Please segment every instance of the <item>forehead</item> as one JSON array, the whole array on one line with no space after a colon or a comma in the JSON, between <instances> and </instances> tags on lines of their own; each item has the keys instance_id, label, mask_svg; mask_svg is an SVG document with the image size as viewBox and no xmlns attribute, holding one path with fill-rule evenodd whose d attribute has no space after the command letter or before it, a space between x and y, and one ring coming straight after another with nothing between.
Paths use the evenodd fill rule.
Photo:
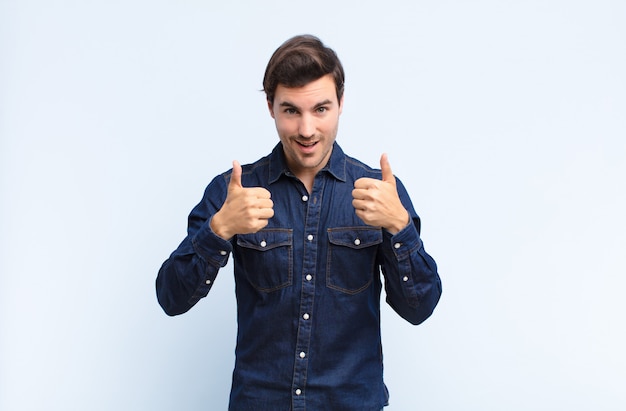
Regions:
<instances>
[{"instance_id":1,"label":"forehead","mask_svg":"<svg viewBox=\"0 0 626 411\"><path fill-rule=\"evenodd\" d=\"M329 74L311 82L301 87L287 87L281 84L278 85L275 92L274 103L279 105L287 103L300 107L313 106L323 101L329 101L332 103L337 103L336 89L333 77Z\"/></svg>"}]
</instances>

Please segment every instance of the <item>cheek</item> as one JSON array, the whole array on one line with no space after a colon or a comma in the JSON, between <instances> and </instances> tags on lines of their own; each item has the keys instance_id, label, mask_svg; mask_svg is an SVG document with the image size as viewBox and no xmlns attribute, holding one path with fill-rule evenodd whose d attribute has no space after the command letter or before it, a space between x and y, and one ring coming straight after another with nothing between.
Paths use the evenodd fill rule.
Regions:
<instances>
[{"instance_id":1,"label":"cheek","mask_svg":"<svg viewBox=\"0 0 626 411\"><path fill-rule=\"evenodd\" d=\"M334 118L324 123L324 133L327 134L332 134L336 132L338 128L338 118Z\"/></svg>"},{"instance_id":2,"label":"cheek","mask_svg":"<svg viewBox=\"0 0 626 411\"><path fill-rule=\"evenodd\" d=\"M283 119L278 119L275 123L277 131L281 137L284 136L289 136L294 134L294 129L297 134L297 127L294 126L293 122L287 121Z\"/></svg>"}]
</instances>

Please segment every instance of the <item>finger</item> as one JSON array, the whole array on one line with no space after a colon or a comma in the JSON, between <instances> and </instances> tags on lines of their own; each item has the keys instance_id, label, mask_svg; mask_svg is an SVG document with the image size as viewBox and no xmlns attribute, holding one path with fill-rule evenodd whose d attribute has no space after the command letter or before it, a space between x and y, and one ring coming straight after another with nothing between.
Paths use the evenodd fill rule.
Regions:
<instances>
[{"instance_id":1,"label":"finger","mask_svg":"<svg viewBox=\"0 0 626 411\"><path fill-rule=\"evenodd\" d=\"M249 193L251 193L255 197L259 199L270 199L271 197L271 192L268 190L262 187L250 187L245 189L249 191Z\"/></svg>"},{"instance_id":2,"label":"finger","mask_svg":"<svg viewBox=\"0 0 626 411\"><path fill-rule=\"evenodd\" d=\"M352 192L352 196L354 200L371 200L372 196L371 198L370 191L367 189L354 189Z\"/></svg>"},{"instance_id":3,"label":"finger","mask_svg":"<svg viewBox=\"0 0 626 411\"><path fill-rule=\"evenodd\" d=\"M356 180L354 184L355 189L368 189L377 187L377 185L381 180L372 179L372 178L363 177Z\"/></svg>"},{"instance_id":4,"label":"finger","mask_svg":"<svg viewBox=\"0 0 626 411\"><path fill-rule=\"evenodd\" d=\"M258 209L273 209L273 205L274 205L272 200L268 198L269 199L258 199L255 204Z\"/></svg>"},{"instance_id":5,"label":"finger","mask_svg":"<svg viewBox=\"0 0 626 411\"><path fill-rule=\"evenodd\" d=\"M391 167L386 153L385 153L381 155L380 163L382 174L382 180L389 183L396 184L395 176L393 175Z\"/></svg>"},{"instance_id":6,"label":"finger","mask_svg":"<svg viewBox=\"0 0 626 411\"><path fill-rule=\"evenodd\" d=\"M353 199L352 204L353 208L358 211L364 211L366 208L367 202L363 200L357 199Z\"/></svg>"},{"instance_id":7,"label":"finger","mask_svg":"<svg viewBox=\"0 0 626 411\"><path fill-rule=\"evenodd\" d=\"M274 215L274 210L271 208L266 208L262 209L259 209L258 212L257 218L261 220L267 220L273 217Z\"/></svg>"},{"instance_id":8,"label":"finger","mask_svg":"<svg viewBox=\"0 0 626 411\"><path fill-rule=\"evenodd\" d=\"M229 184L229 189L232 187L237 187L241 188L243 187L241 181L242 169L240 163L234 159L233 163L233 167L231 176Z\"/></svg>"},{"instance_id":9,"label":"finger","mask_svg":"<svg viewBox=\"0 0 626 411\"><path fill-rule=\"evenodd\" d=\"M258 224L262 220L267 220L271 219L274 215L274 210L271 208L256 208L248 211L247 217L250 224L254 225Z\"/></svg>"}]
</instances>

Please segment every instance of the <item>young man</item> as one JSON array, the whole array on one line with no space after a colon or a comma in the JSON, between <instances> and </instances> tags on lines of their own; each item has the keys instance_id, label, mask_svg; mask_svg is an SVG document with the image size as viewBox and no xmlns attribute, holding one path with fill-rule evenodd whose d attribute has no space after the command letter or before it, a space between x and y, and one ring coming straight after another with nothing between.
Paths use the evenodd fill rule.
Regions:
<instances>
[{"instance_id":1,"label":"young man","mask_svg":"<svg viewBox=\"0 0 626 411\"><path fill-rule=\"evenodd\" d=\"M206 189L202 200L189 215L188 235L161 268L156 281L158 301L169 316L184 313L208 293L229 255L233 254L238 312L238 335L229 410L267 411L286 410L380 410L388 402L388 392L384 384L380 324L381 269L388 303L401 316L415 325L429 318L441 295L441 284L434 261L424 250L419 232L420 220L402 183L393 176L386 154L381 157L379 172L344 154L335 141L343 102L344 71L335 53L313 36L295 36L277 49L268 63L263 84L270 113L275 122L280 141L270 155L246 166L233 162L232 170L215 178Z\"/></svg>"}]
</instances>

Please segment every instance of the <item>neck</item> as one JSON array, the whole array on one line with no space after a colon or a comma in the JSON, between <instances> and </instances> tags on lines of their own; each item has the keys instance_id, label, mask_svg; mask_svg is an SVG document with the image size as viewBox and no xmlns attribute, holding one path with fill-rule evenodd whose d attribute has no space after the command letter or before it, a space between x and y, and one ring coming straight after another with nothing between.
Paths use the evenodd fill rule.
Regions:
<instances>
[{"instance_id":1,"label":"neck","mask_svg":"<svg viewBox=\"0 0 626 411\"><path fill-rule=\"evenodd\" d=\"M315 174L310 175L308 174L304 176L298 176L298 178L303 184L307 190L309 194L312 192L314 182Z\"/></svg>"}]
</instances>

